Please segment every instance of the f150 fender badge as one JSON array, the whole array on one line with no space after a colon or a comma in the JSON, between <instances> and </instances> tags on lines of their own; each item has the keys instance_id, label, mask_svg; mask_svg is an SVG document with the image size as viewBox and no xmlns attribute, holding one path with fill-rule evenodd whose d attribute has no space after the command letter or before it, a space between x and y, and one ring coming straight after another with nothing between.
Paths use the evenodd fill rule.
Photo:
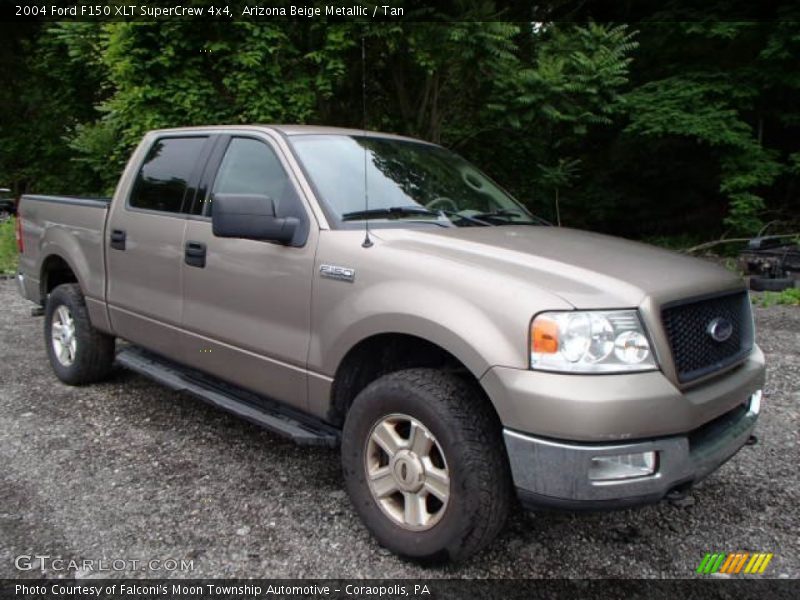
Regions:
<instances>
[{"instance_id":1,"label":"f150 fender badge","mask_svg":"<svg viewBox=\"0 0 800 600\"><path fill-rule=\"evenodd\" d=\"M721 343L729 339L733 332L733 326L731 322L725 318L719 317L714 319L708 324L707 329L708 334L717 342Z\"/></svg>"},{"instance_id":2,"label":"f150 fender badge","mask_svg":"<svg viewBox=\"0 0 800 600\"><path fill-rule=\"evenodd\" d=\"M320 268L320 277L350 282L353 282L355 277L355 270L352 268L333 265L323 264Z\"/></svg>"}]
</instances>

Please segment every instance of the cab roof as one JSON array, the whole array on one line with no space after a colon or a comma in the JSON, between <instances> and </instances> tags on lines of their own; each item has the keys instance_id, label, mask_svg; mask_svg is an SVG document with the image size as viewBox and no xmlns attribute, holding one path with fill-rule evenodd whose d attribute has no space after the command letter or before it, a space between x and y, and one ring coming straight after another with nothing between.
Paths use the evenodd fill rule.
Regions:
<instances>
[{"instance_id":1,"label":"cab roof","mask_svg":"<svg viewBox=\"0 0 800 600\"><path fill-rule=\"evenodd\" d=\"M261 129L274 131L288 137L307 135L337 135L360 136L395 139L423 143L431 143L420 139L394 134L361 129L313 125L286 124L222 125L197 126L161 129L149 132L152 133L200 132L229 131L234 130L249 131Z\"/></svg>"}]
</instances>

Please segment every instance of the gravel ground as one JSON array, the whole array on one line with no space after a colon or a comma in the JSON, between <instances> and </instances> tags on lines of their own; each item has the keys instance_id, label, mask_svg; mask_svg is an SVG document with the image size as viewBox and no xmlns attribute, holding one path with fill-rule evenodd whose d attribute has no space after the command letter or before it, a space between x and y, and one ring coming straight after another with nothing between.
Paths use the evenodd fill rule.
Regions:
<instances>
[{"instance_id":1,"label":"gravel ground","mask_svg":"<svg viewBox=\"0 0 800 600\"><path fill-rule=\"evenodd\" d=\"M460 565L427 569L396 558L378 546L358 521L343 490L336 451L302 448L186 396L171 391L120 369L110 382L76 389L57 382L48 365L42 344L42 319L28 316L31 305L18 297L12 281L0 282L0 577L41 576L40 572L22 573L14 568L14 557L23 554L43 554L70 559L193 559L195 571L170 574L177 577L361 578L482 577L690 577L705 552L745 550L775 552L768 574L774 577L800 578L800 434L798 430L800 398L800 308L756 308L759 342L767 354L769 368L758 446L748 447L693 491L684 502L609 513L516 513L499 539L485 552ZM129 572L125 576L164 576L165 571Z\"/></svg>"}]
</instances>

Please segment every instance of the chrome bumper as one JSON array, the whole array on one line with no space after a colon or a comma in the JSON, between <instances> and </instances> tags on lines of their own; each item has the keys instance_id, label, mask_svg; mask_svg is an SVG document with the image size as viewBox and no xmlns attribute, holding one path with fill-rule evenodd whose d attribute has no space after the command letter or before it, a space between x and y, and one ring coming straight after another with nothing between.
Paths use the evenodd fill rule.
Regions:
<instances>
[{"instance_id":1,"label":"chrome bumper","mask_svg":"<svg viewBox=\"0 0 800 600\"><path fill-rule=\"evenodd\" d=\"M545 506L569 509L593 509L616 508L656 502L673 490L688 487L706 476L732 457L747 441L754 430L760 408L760 391L752 395L748 401L726 414L687 434L626 443L602 444L582 444L538 438L506 429L504 435L514 481L521 501L527 507ZM592 480L589 476L592 459L601 456L632 454L650 451L657 452L656 470L652 475L612 480Z\"/></svg>"}]
</instances>

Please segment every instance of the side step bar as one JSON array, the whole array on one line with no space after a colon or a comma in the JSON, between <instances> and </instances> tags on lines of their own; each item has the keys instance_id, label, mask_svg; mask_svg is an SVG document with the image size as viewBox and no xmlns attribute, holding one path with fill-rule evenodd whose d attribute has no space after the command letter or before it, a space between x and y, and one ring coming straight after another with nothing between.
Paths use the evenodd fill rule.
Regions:
<instances>
[{"instance_id":1,"label":"side step bar","mask_svg":"<svg viewBox=\"0 0 800 600\"><path fill-rule=\"evenodd\" d=\"M300 445L335 447L339 445L339 430L327 424L285 406L277 402L240 389L168 360L135 346L127 346L119 351L116 356L116 363L154 380L174 390L186 392L207 402L263 427L268 430L291 439Z\"/></svg>"}]
</instances>

